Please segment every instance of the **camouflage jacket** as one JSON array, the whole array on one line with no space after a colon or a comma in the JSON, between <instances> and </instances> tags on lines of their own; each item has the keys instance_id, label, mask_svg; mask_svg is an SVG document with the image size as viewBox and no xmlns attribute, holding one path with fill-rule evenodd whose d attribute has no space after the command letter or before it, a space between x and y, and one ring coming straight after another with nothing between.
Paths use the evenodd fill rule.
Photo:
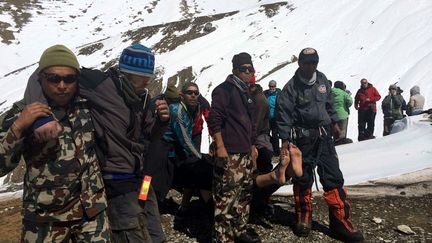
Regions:
<instances>
[{"instance_id":1,"label":"camouflage jacket","mask_svg":"<svg viewBox=\"0 0 432 243\"><path fill-rule=\"evenodd\" d=\"M22 138L17 139L10 128L24 107L23 102L17 102L5 115L0 125L0 177L15 169L22 156L26 165L23 195L23 209L24 219L39 222L69 221L82 219L85 214L89 218L98 214L107 207L105 192L99 165L94 149L94 130L87 105L87 100L77 97L69 108L61 110L54 110L55 117L63 127L63 132L57 139L46 142L38 142L33 134L29 132L23 133Z\"/></svg>"}]
</instances>

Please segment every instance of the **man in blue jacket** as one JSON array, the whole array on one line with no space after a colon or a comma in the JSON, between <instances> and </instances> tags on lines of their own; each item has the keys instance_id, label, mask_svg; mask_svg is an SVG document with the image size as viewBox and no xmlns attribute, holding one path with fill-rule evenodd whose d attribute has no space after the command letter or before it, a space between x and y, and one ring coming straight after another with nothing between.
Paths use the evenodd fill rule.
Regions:
<instances>
[{"instance_id":1,"label":"man in blue jacket","mask_svg":"<svg viewBox=\"0 0 432 243\"><path fill-rule=\"evenodd\" d=\"M269 89L264 91L264 95L265 95L268 101L269 105L269 116L271 135L270 140L272 144L274 157L275 156L279 156L280 152L279 138L276 121L276 101L278 96L281 91L279 88L275 88L277 84L275 80L271 80L269 83Z\"/></svg>"},{"instance_id":2,"label":"man in blue jacket","mask_svg":"<svg viewBox=\"0 0 432 243\"><path fill-rule=\"evenodd\" d=\"M197 144L201 139L194 139L193 133L194 125L194 119L200 112L201 107L199 101L200 92L197 83L188 82L183 85L181 91L181 102L170 104L170 122L169 129L164 135L164 140L173 145L174 151L170 151L170 159L175 163L174 180L174 186L182 189L183 195L181 204L176 215L176 221L184 219L188 214L189 203L193 195L193 190L200 190L200 195L204 202L213 213L213 205L211 204L212 172L212 168L205 158L200 152L199 144Z\"/></svg>"}]
</instances>

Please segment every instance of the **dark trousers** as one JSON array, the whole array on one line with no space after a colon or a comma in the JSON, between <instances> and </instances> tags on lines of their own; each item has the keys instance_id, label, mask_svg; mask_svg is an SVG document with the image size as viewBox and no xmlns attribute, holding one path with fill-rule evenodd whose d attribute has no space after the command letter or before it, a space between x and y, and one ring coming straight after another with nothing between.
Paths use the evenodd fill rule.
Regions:
<instances>
[{"instance_id":1,"label":"dark trousers","mask_svg":"<svg viewBox=\"0 0 432 243\"><path fill-rule=\"evenodd\" d=\"M360 108L358 111L358 124L359 140L367 139L368 138L372 137L374 132L375 120L376 112L374 112L372 108L368 109L369 110L364 110Z\"/></svg>"},{"instance_id":2,"label":"dark trousers","mask_svg":"<svg viewBox=\"0 0 432 243\"><path fill-rule=\"evenodd\" d=\"M293 185L299 187L300 191L306 191L312 187L314 180L314 170L316 166L319 175L321 184L326 192L335 188L342 188L344 183L343 175L339 167L339 162L335 148L333 139L329 136L319 136L317 131L313 131L309 133L310 137L302 137L297 141L297 145L303 153L303 162L302 166L303 170L303 176L293 178ZM332 134L331 131L327 131L328 135Z\"/></svg>"},{"instance_id":3,"label":"dark trousers","mask_svg":"<svg viewBox=\"0 0 432 243\"><path fill-rule=\"evenodd\" d=\"M342 119L337 122L339 126L340 130L340 134L339 139L345 139L347 136L348 120L348 118L344 119Z\"/></svg>"},{"instance_id":4,"label":"dark trousers","mask_svg":"<svg viewBox=\"0 0 432 243\"><path fill-rule=\"evenodd\" d=\"M163 141L162 139L157 139L159 140L152 141L149 146L148 151L151 151L147 154L146 161L144 164L144 174L147 175L152 176L152 180L151 183L155 193L158 200L163 201L171 188L172 183L174 174L174 165L169 159L167 155L172 145Z\"/></svg>"},{"instance_id":5,"label":"dark trousers","mask_svg":"<svg viewBox=\"0 0 432 243\"><path fill-rule=\"evenodd\" d=\"M127 193L118 195L109 199L108 200L108 205L107 212L111 230L112 232L112 241L115 243L121 243L126 242L130 243L147 242L152 242L148 229L148 222L145 215L144 202L138 199L138 191L133 191Z\"/></svg>"},{"instance_id":6,"label":"dark trousers","mask_svg":"<svg viewBox=\"0 0 432 243\"><path fill-rule=\"evenodd\" d=\"M391 118L384 118L384 125L383 136L386 136L390 134L392 127L395 121L395 119Z\"/></svg>"},{"instance_id":7,"label":"dark trousers","mask_svg":"<svg viewBox=\"0 0 432 243\"><path fill-rule=\"evenodd\" d=\"M263 188L259 188L254 186L253 192L253 196L251 204L251 211L258 212L263 209L265 205L267 205L269 200L271 196L275 191L279 189L280 185L271 185ZM258 174L265 174L271 172L273 169L272 160L273 152L265 148L259 148L258 151L257 166Z\"/></svg>"},{"instance_id":8,"label":"dark trousers","mask_svg":"<svg viewBox=\"0 0 432 243\"><path fill-rule=\"evenodd\" d=\"M209 156L203 154L201 159L195 162L189 163L182 163L179 161L180 165L175 167L174 172L173 187L177 189L181 190L185 188L190 189L195 189L211 191L212 190L213 174L213 169L212 165L208 162L209 160Z\"/></svg>"},{"instance_id":9,"label":"dark trousers","mask_svg":"<svg viewBox=\"0 0 432 243\"><path fill-rule=\"evenodd\" d=\"M148 231L153 243L160 243L165 241L165 237L164 232L162 226L161 219L159 211L157 198L152 186L151 186L149 190L149 194L144 206L144 215L146 216L147 222L147 227Z\"/></svg>"},{"instance_id":10,"label":"dark trousers","mask_svg":"<svg viewBox=\"0 0 432 243\"><path fill-rule=\"evenodd\" d=\"M280 150L279 139L278 127L275 119L271 119L270 122L270 128L271 132L270 141L272 145L273 150L273 154L278 155L280 154Z\"/></svg>"}]
</instances>

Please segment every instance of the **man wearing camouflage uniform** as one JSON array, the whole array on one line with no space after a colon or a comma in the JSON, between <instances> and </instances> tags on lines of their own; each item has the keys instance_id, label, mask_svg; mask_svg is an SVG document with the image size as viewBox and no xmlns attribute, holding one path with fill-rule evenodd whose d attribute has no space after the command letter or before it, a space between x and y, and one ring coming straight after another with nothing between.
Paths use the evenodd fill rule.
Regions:
<instances>
[{"instance_id":1,"label":"man wearing camouflage uniform","mask_svg":"<svg viewBox=\"0 0 432 243\"><path fill-rule=\"evenodd\" d=\"M233 66L233 74L229 75L225 81L214 89L212 95L212 102L208 122L209 128L213 133L216 144L216 153L214 175L214 183L215 215L214 242L223 242L260 242L259 236L254 232L246 228L249 215L249 211L253 182L252 178L253 164L251 158L251 153L256 153L256 148L253 146L256 132L256 125L254 119L254 105L249 92L248 84L254 72L251 56L246 53L241 53L234 56L232 60Z\"/></svg>"},{"instance_id":2,"label":"man wearing camouflage uniform","mask_svg":"<svg viewBox=\"0 0 432 243\"><path fill-rule=\"evenodd\" d=\"M151 186L146 201L139 199L140 186L143 180L143 166L145 162L146 145L156 139L161 138L169 120L169 111L165 100L156 100L154 109L149 108L151 97L146 87L151 81L154 74L154 55L150 49L140 44L133 44L123 50L119 60L119 68L112 67L106 72L82 68L80 75L80 95L88 99L91 106L90 111L95 129L96 152L100 161L108 202L107 212L114 242L163 242L165 237L162 228L155 195ZM40 85L31 77L25 95L26 104L36 101L47 102L40 95ZM56 122L49 122L34 132L48 139L56 132L43 132L39 129L50 129ZM152 217L152 221L148 222L147 217Z\"/></svg>"},{"instance_id":3,"label":"man wearing camouflage uniform","mask_svg":"<svg viewBox=\"0 0 432 243\"><path fill-rule=\"evenodd\" d=\"M98 160L94 148L94 130L88 108L87 100L77 95L77 77L80 67L75 55L67 48L61 45L57 45L49 48L43 53L39 61L38 78L49 105L35 102L25 106L23 102L17 102L5 115L0 127L0 177L13 170L18 164L22 155L26 163L26 171L24 180L23 203L23 221L22 242L67 242L71 240L77 242L109 242L109 232L107 219L105 211L107 204ZM38 125L33 122L38 118L55 117L61 127L61 133L58 138L43 143L32 131Z\"/></svg>"}]
</instances>

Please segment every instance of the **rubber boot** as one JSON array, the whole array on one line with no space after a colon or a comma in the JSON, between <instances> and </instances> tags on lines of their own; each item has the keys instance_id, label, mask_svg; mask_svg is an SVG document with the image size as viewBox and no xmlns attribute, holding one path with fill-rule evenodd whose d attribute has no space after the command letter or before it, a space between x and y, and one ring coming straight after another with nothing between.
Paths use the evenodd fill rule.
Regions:
<instances>
[{"instance_id":1,"label":"rubber boot","mask_svg":"<svg viewBox=\"0 0 432 243\"><path fill-rule=\"evenodd\" d=\"M297 218L296 219L296 224L294 229L294 233L298 236L303 237L307 237L311 231L312 225L312 205L311 201L312 193L311 188L304 190L300 190L299 185L293 185L295 204L296 214Z\"/></svg>"},{"instance_id":2,"label":"rubber boot","mask_svg":"<svg viewBox=\"0 0 432 243\"><path fill-rule=\"evenodd\" d=\"M329 208L329 217L330 223L329 228L336 238L342 241L347 242L362 242L364 239L362 232L356 230L350 220L350 205L346 199L346 193L345 189L341 188L336 188L324 193L324 198Z\"/></svg>"}]
</instances>

